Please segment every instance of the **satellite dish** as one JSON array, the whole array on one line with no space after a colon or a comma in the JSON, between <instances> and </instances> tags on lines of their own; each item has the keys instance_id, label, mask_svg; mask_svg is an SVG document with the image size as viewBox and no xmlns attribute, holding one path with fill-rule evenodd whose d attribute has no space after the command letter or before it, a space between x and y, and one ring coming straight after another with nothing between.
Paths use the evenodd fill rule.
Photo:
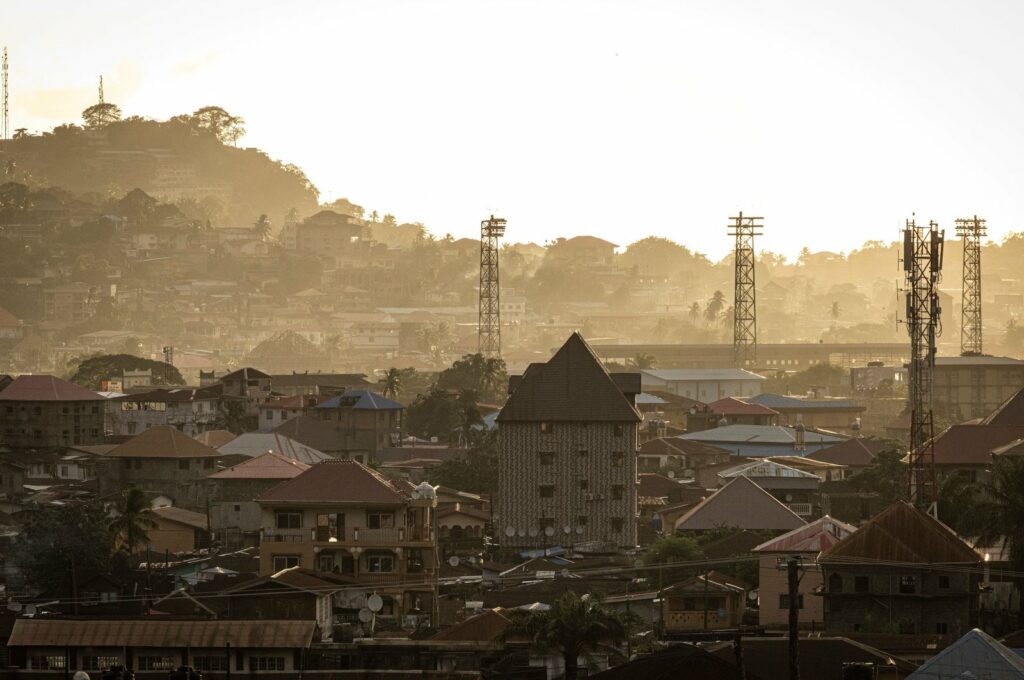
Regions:
<instances>
[{"instance_id":1,"label":"satellite dish","mask_svg":"<svg viewBox=\"0 0 1024 680\"><path fill-rule=\"evenodd\" d=\"M448 562L450 566L454 568L455 567L459 566L460 562L460 560L458 556L453 556L449 558Z\"/></svg>"},{"instance_id":2,"label":"satellite dish","mask_svg":"<svg viewBox=\"0 0 1024 680\"><path fill-rule=\"evenodd\" d=\"M73 680L90 680L89 674L83 671L76 671L73 676Z\"/></svg>"},{"instance_id":3,"label":"satellite dish","mask_svg":"<svg viewBox=\"0 0 1024 680\"><path fill-rule=\"evenodd\" d=\"M7 605L8 610L16 612L21 612L24 606L20 603L16 602L12 602Z\"/></svg>"},{"instance_id":4,"label":"satellite dish","mask_svg":"<svg viewBox=\"0 0 1024 680\"><path fill-rule=\"evenodd\" d=\"M572 533L572 527L568 525L567 525L563 527L563 532L568 535L568 534Z\"/></svg>"},{"instance_id":5,"label":"satellite dish","mask_svg":"<svg viewBox=\"0 0 1024 680\"><path fill-rule=\"evenodd\" d=\"M536 527L531 527L528 532L530 537L535 537L538 535L539 531Z\"/></svg>"},{"instance_id":6,"label":"satellite dish","mask_svg":"<svg viewBox=\"0 0 1024 680\"><path fill-rule=\"evenodd\" d=\"M575 530L578 535L582 535L584 532L583 527L579 526L575 528Z\"/></svg>"},{"instance_id":7,"label":"satellite dish","mask_svg":"<svg viewBox=\"0 0 1024 680\"><path fill-rule=\"evenodd\" d=\"M372 594L367 598L366 602L366 606L370 611L375 613L380 611L383 607L383 600L380 596L376 594Z\"/></svg>"},{"instance_id":8,"label":"satellite dish","mask_svg":"<svg viewBox=\"0 0 1024 680\"><path fill-rule=\"evenodd\" d=\"M670 479L674 479L675 477L675 471L671 470L669 470L667 474L667 475Z\"/></svg>"},{"instance_id":9,"label":"satellite dish","mask_svg":"<svg viewBox=\"0 0 1024 680\"><path fill-rule=\"evenodd\" d=\"M570 572L567 568L563 568L561 572L561 576L567 578L570 576Z\"/></svg>"},{"instance_id":10,"label":"satellite dish","mask_svg":"<svg viewBox=\"0 0 1024 680\"><path fill-rule=\"evenodd\" d=\"M37 608L34 604L30 604L25 606L25 611L26 615L30 616L34 616L37 612Z\"/></svg>"},{"instance_id":11,"label":"satellite dish","mask_svg":"<svg viewBox=\"0 0 1024 680\"><path fill-rule=\"evenodd\" d=\"M373 614L370 610L366 608L361 608L358 613L358 619L363 623L370 623L373 619Z\"/></svg>"},{"instance_id":12,"label":"satellite dish","mask_svg":"<svg viewBox=\"0 0 1024 680\"><path fill-rule=\"evenodd\" d=\"M410 493L411 499L416 500L420 498L420 494L418 490L414 490Z\"/></svg>"},{"instance_id":13,"label":"satellite dish","mask_svg":"<svg viewBox=\"0 0 1024 680\"><path fill-rule=\"evenodd\" d=\"M550 526L547 526L544 531L546 536L550 537L554 535L555 531L554 527Z\"/></svg>"},{"instance_id":14,"label":"satellite dish","mask_svg":"<svg viewBox=\"0 0 1024 680\"><path fill-rule=\"evenodd\" d=\"M362 595L358 595L352 600L352 604L357 608L363 608L366 603L366 598Z\"/></svg>"},{"instance_id":15,"label":"satellite dish","mask_svg":"<svg viewBox=\"0 0 1024 680\"><path fill-rule=\"evenodd\" d=\"M519 528L517 534L518 532L518 536L522 537L526 536L527 531L523 528Z\"/></svg>"},{"instance_id":16,"label":"satellite dish","mask_svg":"<svg viewBox=\"0 0 1024 680\"><path fill-rule=\"evenodd\" d=\"M511 537L515 536L516 532L515 528L510 526L505 528L505 532L504 532L507 537Z\"/></svg>"}]
</instances>

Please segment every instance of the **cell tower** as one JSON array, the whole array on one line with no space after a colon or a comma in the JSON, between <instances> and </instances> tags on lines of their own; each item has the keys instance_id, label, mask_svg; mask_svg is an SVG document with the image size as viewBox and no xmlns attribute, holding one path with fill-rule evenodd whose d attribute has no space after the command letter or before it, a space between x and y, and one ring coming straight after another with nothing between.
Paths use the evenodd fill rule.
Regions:
<instances>
[{"instance_id":1,"label":"cell tower","mask_svg":"<svg viewBox=\"0 0 1024 680\"><path fill-rule=\"evenodd\" d=\"M3 49L2 60L2 91L2 121L0 121L0 139L5 140L9 139L9 99L8 76L8 53L6 45Z\"/></svg>"},{"instance_id":2,"label":"cell tower","mask_svg":"<svg viewBox=\"0 0 1024 680\"><path fill-rule=\"evenodd\" d=\"M968 356L982 355L981 253L981 238L987 234L986 220L975 216L956 220L956 234L962 238L963 248L962 310L961 319L961 354Z\"/></svg>"},{"instance_id":3,"label":"cell tower","mask_svg":"<svg viewBox=\"0 0 1024 680\"><path fill-rule=\"evenodd\" d=\"M98 104L102 105L104 102L103 76L101 75L99 76L98 97Z\"/></svg>"},{"instance_id":4,"label":"cell tower","mask_svg":"<svg viewBox=\"0 0 1024 680\"><path fill-rule=\"evenodd\" d=\"M906 321L911 343L911 354L909 366L909 395L911 411L910 449L908 471L909 500L916 506L928 508L933 515L936 509L937 489L934 462L934 426L932 408L932 391L937 337L941 333L938 285L941 275L944 245L944 234L935 222L931 222L928 228L918 227L913 218L905 222L903 251L903 266L906 278Z\"/></svg>"},{"instance_id":5,"label":"cell tower","mask_svg":"<svg viewBox=\"0 0 1024 680\"><path fill-rule=\"evenodd\" d=\"M500 357L501 351L500 298L499 263L499 239L504 236L506 220L492 216L481 223L478 335L478 352L485 357Z\"/></svg>"},{"instance_id":6,"label":"cell tower","mask_svg":"<svg viewBox=\"0 0 1024 680\"><path fill-rule=\"evenodd\" d=\"M164 362L172 366L174 365L174 347L169 345L163 347Z\"/></svg>"},{"instance_id":7,"label":"cell tower","mask_svg":"<svg viewBox=\"0 0 1024 680\"><path fill-rule=\"evenodd\" d=\"M762 234L762 217L744 216L741 211L738 216L730 217L729 234L735 237L734 312L734 363L739 369L756 365L757 340L754 237Z\"/></svg>"}]
</instances>

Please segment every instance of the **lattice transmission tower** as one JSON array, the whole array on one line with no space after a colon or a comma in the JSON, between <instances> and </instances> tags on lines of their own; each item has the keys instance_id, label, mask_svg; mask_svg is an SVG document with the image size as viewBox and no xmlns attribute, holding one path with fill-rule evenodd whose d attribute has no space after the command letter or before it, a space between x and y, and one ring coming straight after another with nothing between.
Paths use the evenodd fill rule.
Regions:
<instances>
[{"instance_id":1,"label":"lattice transmission tower","mask_svg":"<svg viewBox=\"0 0 1024 680\"><path fill-rule=\"evenodd\" d=\"M499 260L499 239L504 236L507 221L492 215L481 223L478 334L478 352L485 357L500 357L501 349L500 295Z\"/></svg>"},{"instance_id":2,"label":"lattice transmission tower","mask_svg":"<svg viewBox=\"0 0 1024 680\"><path fill-rule=\"evenodd\" d=\"M906 322L911 343L911 354L908 373L911 422L908 480L909 499L915 505L926 508L934 514L936 510L937 488L934 461L934 424L932 408L933 379L937 338L941 333L938 285L941 275L944 245L944 233L934 221L926 228L917 226L913 218L907 221L903 234L903 266L905 274Z\"/></svg>"},{"instance_id":3,"label":"lattice transmission tower","mask_svg":"<svg viewBox=\"0 0 1024 680\"><path fill-rule=\"evenodd\" d=\"M0 121L0 139L6 140L9 139L9 91L8 68L8 54L7 47L4 47L2 55L2 66L0 66L0 70L2 70L2 121Z\"/></svg>"},{"instance_id":4,"label":"lattice transmission tower","mask_svg":"<svg viewBox=\"0 0 1024 680\"><path fill-rule=\"evenodd\" d=\"M734 364L740 368L750 367L756 364L757 341L755 270L754 237L762 234L762 217L744 216L741 211L738 216L730 217L729 234L735 237L734 310Z\"/></svg>"},{"instance_id":5,"label":"lattice transmission tower","mask_svg":"<svg viewBox=\"0 0 1024 680\"><path fill-rule=\"evenodd\" d=\"M961 316L961 355L982 355L983 346L982 337L981 263L981 238L987 234L986 220L975 216L956 220L956 234L961 237L963 245L962 311Z\"/></svg>"}]
</instances>

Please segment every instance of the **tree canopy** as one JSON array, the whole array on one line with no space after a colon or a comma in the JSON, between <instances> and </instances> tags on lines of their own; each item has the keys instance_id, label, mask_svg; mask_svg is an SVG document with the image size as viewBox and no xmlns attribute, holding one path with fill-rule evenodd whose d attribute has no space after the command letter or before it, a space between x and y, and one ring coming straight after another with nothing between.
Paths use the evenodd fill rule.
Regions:
<instances>
[{"instance_id":1,"label":"tree canopy","mask_svg":"<svg viewBox=\"0 0 1024 680\"><path fill-rule=\"evenodd\" d=\"M111 535L108 527L109 517L99 500L75 505L34 507L26 510L26 519L12 552L29 585L42 590L52 591L69 587L73 580L72 571L80 577L106 572L110 565L111 551Z\"/></svg>"},{"instance_id":2,"label":"tree canopy","mask_svg":"<svg viewBox=\"0 0 1024 680\"><path fill-rule=\"evenodd\" d=\"M88 389L97 390L101 389L101 381L118 377L125 371L136 371L151 370L153 385L184 385L185 381L180 372L173 366L161 361L152 360L126 354L91 356L81 361L69 380Z\"/></svg>"}]
</instances>

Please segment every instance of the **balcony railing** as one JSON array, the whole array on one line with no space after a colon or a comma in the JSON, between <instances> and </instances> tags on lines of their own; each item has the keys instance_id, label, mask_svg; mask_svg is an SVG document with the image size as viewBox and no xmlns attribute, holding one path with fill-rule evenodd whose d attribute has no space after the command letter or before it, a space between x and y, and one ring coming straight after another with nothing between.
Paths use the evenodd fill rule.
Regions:
<instances>
[{"instance_id":1,"label":"balcony railing","mask_svg":"<svg viewBox=\"0 0 1024 680\"><path fill-rule=\"evenodd\" d=\"M280 529L264 528L262 540L274 542L331 542L367 545L394 545L406 542L425 541L432 541L434 532L423 527L370 529L364 527L338 528L319 527L310 529Z\"/></svg>"},{"instance_id":2,"label":"balcony railing","mask_svg":"<svg viewBox=\"0 0 1024 680\"><path fill-rule=\"evenodd\" d=\"M790 503L786 505L790 510L799 516L804 517L810 517L813 513L813 505L810 503Z\"/></svg>"}]
</instances>

